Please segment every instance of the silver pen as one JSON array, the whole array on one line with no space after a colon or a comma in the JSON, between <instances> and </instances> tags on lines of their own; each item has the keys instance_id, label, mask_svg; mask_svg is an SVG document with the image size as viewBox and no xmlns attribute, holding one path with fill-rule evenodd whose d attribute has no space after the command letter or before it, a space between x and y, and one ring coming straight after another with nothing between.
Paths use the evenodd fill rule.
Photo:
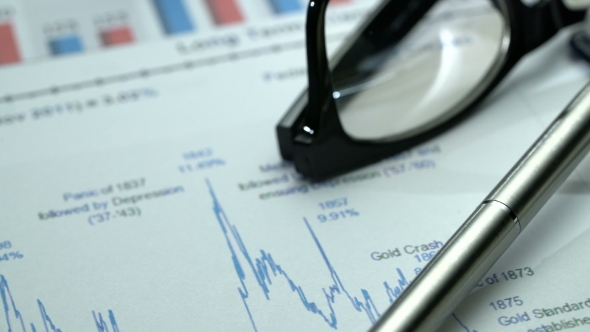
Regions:
<instances>
[{"instance_id":1,"label":"silver pen","mask_svg":"<svg viewBox=\"0 0 590 332\"><path fill-rule=\"evenodd\" d=\"M424 269L370 330L371 332L414 331L435 331L455 309L485 275L584 157L590 148L590 83L582 90L566 108L551 124L477 208Z\"/></svg>"}]
</instances>

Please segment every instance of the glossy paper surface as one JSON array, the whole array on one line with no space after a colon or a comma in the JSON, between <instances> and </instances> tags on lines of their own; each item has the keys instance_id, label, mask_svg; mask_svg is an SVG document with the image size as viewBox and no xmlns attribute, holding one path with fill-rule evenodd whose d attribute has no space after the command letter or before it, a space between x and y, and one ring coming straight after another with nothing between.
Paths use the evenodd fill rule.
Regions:
<instances>
[{"instance_id":1,"label":"glossy paper surface","mask_svg":"<svg viewBox=\"0 0 590 332\"><path fill-rule=\"evenodd\" d=\"M403 154L324 183L311 183L301 180L291 165L280 160L273 127L306 85L303 34L304 12L277 13L272 1L236 1L245 19L237 25L217 25L206 2L182 1L195 30L170 36L162 24L155 1L94 1L79 7L79 1L0 0L0 8L11 7L11 15L1 18L12 25L20 55L19 61L0 66L0 331L126 332L142 331L365 331L399 294L590 77L587 65L569 56L567 31L526 59L468 121L436 139ZM522 331L587 317L588 307L554 316L539 313L546 309L587 302L590 189L590 164L585 160L484 280L466 304L448 321L448 331ZM374 3L350 0L329 10L328 38L331 48L337 47ZM52 56L47 42L64 32L77 34L85 47L81 52ZM103 46L100 32L116 26L127 26L135 38L125 45ZM62 18L75 23L56 25Z\"/></svg>"}]
</instances>

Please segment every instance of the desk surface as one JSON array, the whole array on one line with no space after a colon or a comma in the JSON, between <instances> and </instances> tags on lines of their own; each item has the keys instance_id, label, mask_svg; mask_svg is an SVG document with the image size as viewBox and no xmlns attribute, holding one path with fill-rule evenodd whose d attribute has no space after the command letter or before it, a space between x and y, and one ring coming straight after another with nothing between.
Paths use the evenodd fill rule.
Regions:
<instances>
[{"instance_id":1,"label":"desk surface","mask_svg":"<svg viewBox=\"0 0 590 332\"><path fill-rule=\"evenodd\" d=\"M217 331L364 331L381 314L589 78L588 66L571 55L566 43L574 26L522 61L472 118L448 133L410 151L377 164L327 182L311 184L300 179L290 164L281 161L273 132L275 124L305 85L302 4L296 1L94 1L80 6L78 1L0 0L0 289L1 299L0 330L33 331ZM444 327L448 331L545 331L590 325L590 291L586 253L590 248L590 164L585 160ZM333 50L375 1L349 0L333 6L329 15L328 39Z\"/></svg>"}]
</instances>

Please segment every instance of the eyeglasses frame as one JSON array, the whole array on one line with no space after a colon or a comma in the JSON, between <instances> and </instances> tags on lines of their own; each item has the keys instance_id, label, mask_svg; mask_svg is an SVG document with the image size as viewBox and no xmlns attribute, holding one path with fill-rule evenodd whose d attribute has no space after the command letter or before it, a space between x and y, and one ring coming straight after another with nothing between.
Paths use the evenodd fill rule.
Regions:
<instances>
[{"instance_id":1,"label":"eyeglasses frame","mask_svg":"<svg viewBox=\"0 0 590 332\"><path fill-rule=\"evenodd\" d=\"M502 80L523 56L540 46L552 37L562 28L583 20L586 10L572 10L566 7L562 0L542 0L530 8L518 0L492 0L505 19L504 33L498 57L483 80L460 102L447 112L445 116L409 132L379 140L367 140L355 139L346 133L340 121L333 94L332 72L358 59L358 52L376 52L391 45L391 41L400 40L429 10L436 0L384 1L373 13L332 59L332 71L327 57L325 34L325 15L329 0L311 0L308 5L306 27L308 74L308 89L300 95L276 127L281 155L284 159L293 161L297 171L310 180L320 181L374 163L420 144L448 130L471 115L478 105ZM382 39L389 40L386 45Z\"/></svg>"}]
</instances>

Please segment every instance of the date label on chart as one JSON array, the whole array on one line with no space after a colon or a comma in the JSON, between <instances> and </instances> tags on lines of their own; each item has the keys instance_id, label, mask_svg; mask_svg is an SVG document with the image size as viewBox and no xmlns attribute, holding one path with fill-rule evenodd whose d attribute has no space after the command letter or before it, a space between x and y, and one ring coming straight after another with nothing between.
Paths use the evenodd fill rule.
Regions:
<instances>
[{"instance_id":1,"label":"date label on chart","mask_svg":"<svg viewBox=\"0 0 590 332\"><path fill-rule=\"evenodd\" d=\"M129 208L120 209L112 211L107 211L90 215L87 220L90 225L94 226L98 224L113 220L118 218L122 218L137 217L141 216L141 209L138 207L127 207Z\"/></svg>"}]
</instances>

